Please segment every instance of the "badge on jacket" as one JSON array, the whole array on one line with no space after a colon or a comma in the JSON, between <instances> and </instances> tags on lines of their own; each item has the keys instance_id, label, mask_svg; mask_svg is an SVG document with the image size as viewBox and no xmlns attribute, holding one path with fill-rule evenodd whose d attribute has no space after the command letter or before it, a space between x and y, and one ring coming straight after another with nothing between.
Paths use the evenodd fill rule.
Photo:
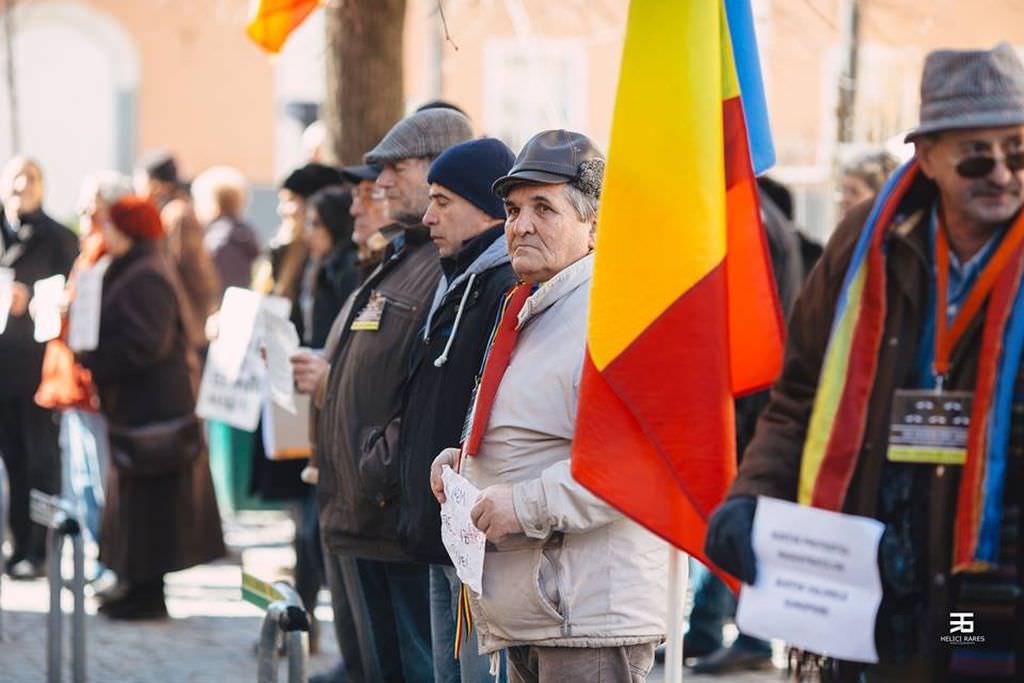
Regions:
<instances>
[{"instance_id":1,"label":"badge on jacket","mask_svg":"<svg viewBox=\"0 0 1024 683\"><path fill-rule=\"evenodd\" d=\"M972 401L972 394L968 392L939 392L932 390L898 390L894 396L887 457L889 461L910 463L944 465L961 465L965 462Z\"/></svg>"},{"instance_id":2,"label":"badge on jacket","mask_svg":"<svg viewBox=\"0 0 1024 683\"><path fill-rule=\"evenodd\" d=\"M350 329L354 331L375 331L379 330L382 317L387 300L380 292L374 290L371 294L369 299L365 305L359 312L351 324Z\"/></svg>"}]
</instances>

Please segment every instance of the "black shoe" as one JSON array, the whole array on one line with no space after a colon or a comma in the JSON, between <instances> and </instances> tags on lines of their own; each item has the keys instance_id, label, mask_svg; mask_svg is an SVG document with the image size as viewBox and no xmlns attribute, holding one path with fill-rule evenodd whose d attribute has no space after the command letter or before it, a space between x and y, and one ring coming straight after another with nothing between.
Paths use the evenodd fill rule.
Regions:
<instances>
[{"instance_id":1,"label":"black shoe","mask_svg":"<svg viewBox=\"0 0 1024 683\"><path fill-rule=\"evenodd\" d=\"M683 657L687 659L703 657L711 654L721 648L721 644L708 642L708 638L694 638L684 637L683 644Z\"/></svg>"},{"instance_id":2,"label":"black shoe","mask_svg":"<svg viewBox=\"0 0 1024 683\"><path fill-rule=\"evenodd\" d=\"M309 678L309 683L347 683L349 679L343 662L338 662L333 668L328 671L314 675Z\"/></svg>"},{"instance_id":3,"label":"black shoe","mask_svg":"<svg viewBox=\"0 0 1024 683\"><path fill-rule=\"evenodd\" d=\"M711 675L742 671L763 670L773 668L770 654L741 648L723 647L704 657L700 657L689 667L694 673Z\"/></svg>"},{"instance_id":4,"label":"black shoe","mask_svg":"<svg viewBox=\"0 0 1024 683\"><path fill-rule=\"evenodd\" d=\"M145 585L139 585L131 588L122 596L105 601L98 609L99 613L111 619L124 620L135 620L162 619L168 616L164 599L162 582L159 586Z\"/></svg>"},{"instance_id":5,"label":"black shoe","mask_svg":"<svg viewBox=\"0 0 1024 683\"><path fill-rule=\"evenodd\" d=\"M46 570L45 563L41 561L34 561L26 558L18 561L12 564L7 567L7 573L13 580L32 580L44 577L46 576Z\"/></svg>"}]
</instances>

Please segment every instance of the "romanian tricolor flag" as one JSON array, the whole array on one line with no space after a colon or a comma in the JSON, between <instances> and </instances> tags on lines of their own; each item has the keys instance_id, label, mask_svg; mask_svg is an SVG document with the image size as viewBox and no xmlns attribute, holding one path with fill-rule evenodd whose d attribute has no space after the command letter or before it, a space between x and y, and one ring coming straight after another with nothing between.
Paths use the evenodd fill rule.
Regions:
<instances>
[{"instance_id":1,"label":"romanian tricolor flag","mask_svg":"<svg viewBox=\"0 0 1024 683\"><path fill-rule=\"evenodd\" d=\"M246 28L247 35L264 50L275 54L279 52L289 36L320 4L320 0L252 0Z\"/></svg>"},{"instance_id":2,"label":"romanian tricolor flag","mask_svg":"<svg viewBox=\"0 0 1024 683\"><path fill-rule=\"evenodd\" d=\"M774 162L749 0L631 0L599 221L586 357L571 465L575 478L624 513L705 563L703 544L707 518L722 499L736 471L733 397L768 386L782 369L783 329L757 197L755 174Z\"/></svg>"}]
</instances>

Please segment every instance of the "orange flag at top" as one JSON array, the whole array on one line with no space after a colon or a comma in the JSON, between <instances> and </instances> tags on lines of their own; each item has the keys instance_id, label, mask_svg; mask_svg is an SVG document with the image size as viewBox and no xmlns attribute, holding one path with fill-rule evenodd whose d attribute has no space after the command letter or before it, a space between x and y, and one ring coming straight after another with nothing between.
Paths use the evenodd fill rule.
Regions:
<instances>
[{"instance_id":1,"label":"orange flag at top","mask_svg":"<svg viewBox=\"0 0 1024 683\"><path fill-rule=\"evenodd\" d=\"M767 386L780 371L783 333L766 240L760 220L754 168L761 170L773 160L749 0L631 0L630 9L598 225L595 270L591 296L587 353L581 385L571 470L577 480L624 513L702 561L706 519L725 494L736 470L733 397Z\"/></svg>"},{"instance_id":2,"label":"orange flag at top","mask_svg":"<svg viewBox=\"0 0 1024 683\"><path fill-rule=\"evenodd\" d=\"M321 0L252 0L246 32L249 37L267 52L278 53L291 33L319 6Z\"/></svg>"}]
</instances>

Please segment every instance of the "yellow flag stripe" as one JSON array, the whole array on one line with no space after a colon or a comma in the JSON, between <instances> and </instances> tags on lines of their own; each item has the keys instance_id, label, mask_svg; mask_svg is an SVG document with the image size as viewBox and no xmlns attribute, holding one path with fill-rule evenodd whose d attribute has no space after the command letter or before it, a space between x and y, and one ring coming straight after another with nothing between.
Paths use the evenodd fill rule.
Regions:
<instances>
[{"instance_id":1,"label":"yellow flag stripe","mask_svg":"<svg viewBox=\"0 0 1024 683\"><path fill-rule=\"evenodd\" d=\"M703 1L632 0L630 8L598 228L596 266L591 301L589 346L596 368L601 371L673 303L724 259L726 246L722 108L723 89L721 40L722 12L719 3Z\"/></svg>"}]
</instances>

